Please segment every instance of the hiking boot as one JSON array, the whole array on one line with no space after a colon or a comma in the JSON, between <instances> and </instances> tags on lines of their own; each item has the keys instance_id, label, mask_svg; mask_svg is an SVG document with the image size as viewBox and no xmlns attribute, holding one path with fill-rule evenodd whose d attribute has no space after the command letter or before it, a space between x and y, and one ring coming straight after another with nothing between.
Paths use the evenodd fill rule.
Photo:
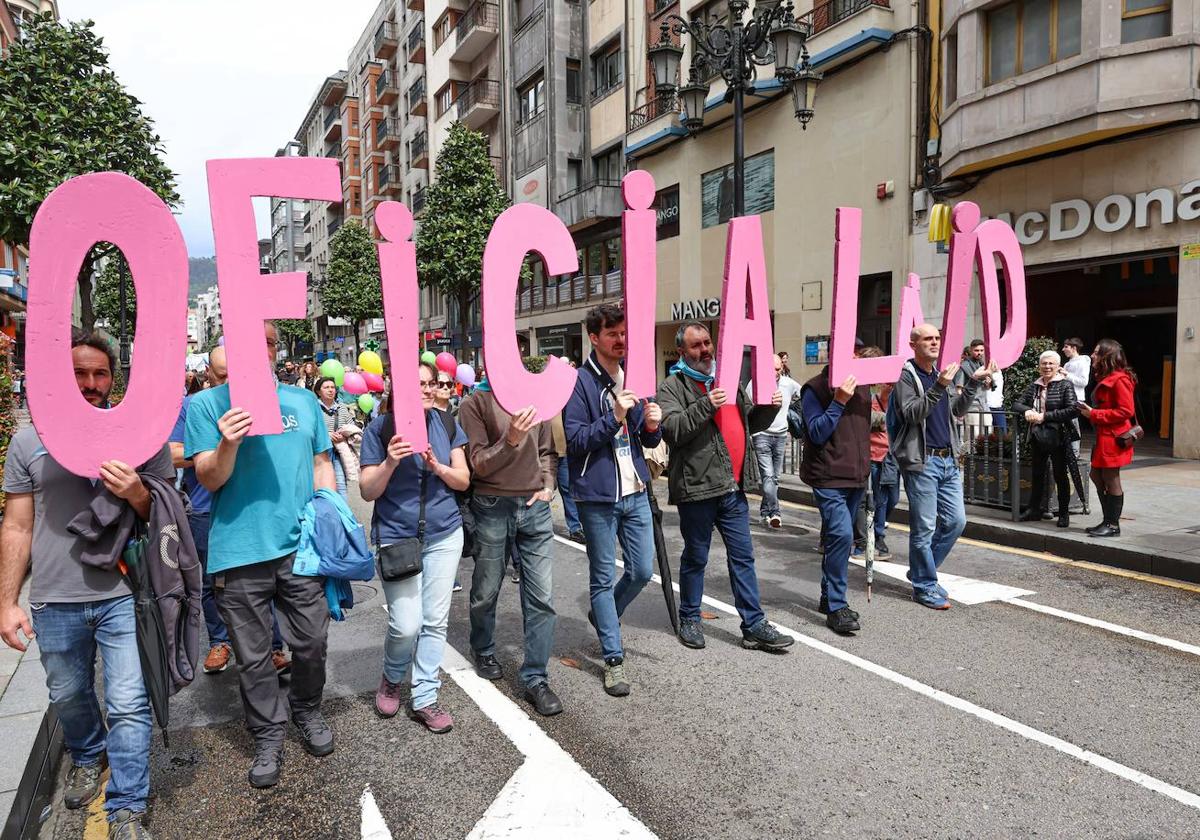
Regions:
<instances>
[{"instance_id":1,"label":"hiking boot","mask_svg":"<svg viewBox=\"0 0 1200 840\"><path fill-rule=\"evenodd\" d=\"M531 704L540 715L547 716L557 715L564 710L561 701L551 689L548 684L543 682L525 689L524 699Z\"/></svg>"},{"instance_id":2,"label":"hiking boot","mask_svg":"<svg viewBox=\"0 0 1200 840\"><path fill-rule=\"evenodd\" d=\"M823 595L819 598L818 611L826 616L830 615L830 611L827 596ZM859 614L848 607L842 608L848 611L856 621L859 617Z\"/></svg>"},{"instance_id":3,"label":"hiking boot","mask_svg":"<svg viewBox=\"0 0 1200 840\"><path fill-rule=\"evenodd\" d=\"M781 650L795 643L795 638L781 633L764 618L751 628L742 631L743 638L742 643L743 648L750 649L758 649L772 651Z\"/></svg>"},{"instance_id":4,"label":"hiking boot","mask_svg":"<svg viewBox=\"0 0 1200 840\"><path fill-rule=\"evenodd\" d=\"M72 810L82 808L92 801L99 795L101 788L101 779L108 765L106 754L102 754L95 765L85 765L73 764L67 774L63 801L66 808Z\"/></svg>"},{"instance_id":5,"label":"hiking boot","mask_svg":"<svg viewBox=\"0 0 1200 840\"><path fill-rule=\"evenodd\" d=\"M393 717L399 712L401 697L401 685L397 683L392 683L383 675L375 696L375 709L380 716L387 718Z\"/></svg>"},{"instance_id":6,"label":"hiking boot","mask_svg":"<svg viewBox=\"0 0 1200 840\"><path fill-rule=\"evenodd\" d=\"M145 812L133 812L127 809L120 809L113 814L109 826L109 840L151 840L151 833L142 825L145 817Z\"/></svg>"},{"instance_id":7,"label":"hiking boot","mask_svg":"<svg viewBox=\"0 0 1200 840\"><path fill-rule=\"evenodd\" d=\"M705 646L705 639L698 621L680 620L678 635L679 640L684 646L695 649L703 649Z\"/></svg>"},{"instance_id":8,"label":"hiking boot","mask_svg":"<svg viewBox=\"0 0 1200 840\"><path fill-rule=\"evenodd\" d=\"M586 539L583 530L579 529L571 532L569 535L569 539L574 542L580 544L586 544Z\"/></svg>"},{"instance_id":9,"label":"hiking boot","mask_svg":"<svg viewBox=\"0 0 1200 840\"><path fill-rule=\"evenodd\" d=\"M307 752L314 756L319 757L328 755L334 751L334 740L333 733L318 708L301 713L293 713L293 722L297 729Z\"/></svg>"},{"instance_id":10,"label":"hiking boot","mask_svg":"<svg viewBox=\"0 0 1200 840\"><path fill-rule=\"evenodd\" d=\"M272 661L277 675L282 675L289 674L291 670L291 658L282 650L272 650Z\"/></svg>"},{"instance_id":11,"label":"hiking boot","mask_svg":"<svg viewBox=\"0 0 1200 840\"><path fill-rule=\"evenodd\" d=\"M203 665L204 672L210 674L218 673L224 671L227 667L231 658L231 646L227 643L218 643L211 646Z\"/></svg>"},{"instance_id":12,"label":"hiking boot","mask_svg":"<svg viewBox=\"0 0 1200 840\"><path fill-rule=\"evenodd\" d=\"M849 635L861 629L859 623L857 614L848 607L844 607L828 615L826 620L827 626L835 632L842 635Z\"/></svg>"},{"instance_id":13,"label":"hiking boot","mask_svg":"<svg viewBox=\"0 0 1200 840\"><path fill-rule=\"evenodd\" d=\"M875 546L875 558L883 560L892 557L892 555L886 543L883 539L877 539Z\"/></svg>"},{"instance_id":14,"label":"hiking boot","mask_svg":"<svg viewBox=\"0 0 1200 840\"><path fill-rule=\"evenodd\" d=\"M612 697L620 697L627 696L630 692L630 686L626 679L622 657L604 661L604 691Z\"/></svg>"},{"instance_id":15,"label":"hiking boot","mask_svg":"<svg viewBox=\"0 0 1200 840\"><path fill-rule=\"evenodd\" d=\"M494 655L483 655L475 654L475 669L478 676L484 679L494 681L500 680L503 675L502 669L500 664Z\"/></svg>"},{"instance_id":16,"label":"hiking boot","mask_svg":"<svg viewBox=\"0 0 1200 840\"><path fill-rule=\"evenodd\" d=\"M406 705L406 713L409 718L423 725L431 732L435 734L441 734L449 732L453 727L453 717L443 709L436 703L419 709L413 709L411 703Z\"/></svg>"},{"instance_id":17,"label":"hiking boot","mask_svg":"<svg viewBox=\"0 0 1200 840\"><path fill-rule=\"evenodd\" d=\"M283 746L272 742L256 743L254 759L248 776L250 784L254 787L259 789L271 787L278 783L283 762Z\"/></svg>"}]
</instances>

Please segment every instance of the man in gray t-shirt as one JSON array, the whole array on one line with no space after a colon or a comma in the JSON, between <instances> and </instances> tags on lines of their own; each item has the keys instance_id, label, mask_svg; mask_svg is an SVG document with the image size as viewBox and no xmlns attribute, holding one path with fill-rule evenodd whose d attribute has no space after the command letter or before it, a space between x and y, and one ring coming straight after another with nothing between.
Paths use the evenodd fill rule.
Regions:
<instances>
[{"instance_id":1,"label":"man in gray t-shirt","mask_svg":"<svg viewBox=\"0 0 1200 840\"><path fill-rule=\"evenodd\" d=\"M774 355L774 362L777 387L783 396L782 403L770 425L765 431L752 435L751 439L761 477L762 493L760 504L760 519L763 525L776 529L782 527L781 510L778 499L778 481L783 468L783 461L788 442L788 413L792 400L800 394L801 386L783 372L783 362L780 355Z\"/></svg>"},{"instance_id":2,"label":"man in gray t-shirt","mask_svg":"<svg viewBox=\"0 0 1200 840\"><path fill-rule=\"evenodd\" d=\"M104 492L126 501L144 521L149 516L151 498L138 473L151 473L170 480L176 475L166 445L149 461L137 469L116 460L101 464L101 478L93 480L68 472L47 452L34 428L25 428L12 439L4 466L4 489L7 495L0 535L0 636L10 648L26 650L20 636L36 637L51 699L59 716L73 764L67 775L64 805L81 809L99 795L104 768L112 769L105 800L111 836L122 840L145 840L150 836L142 824L148 795L151 712L144 685L136 639L133 599L119 572L84 566L79 559L83 547L66 526ZM81 395L96 408L107 408L115 359L105 337L81 334L72 339L72 360ZM107 728L94 691L96 650L103 658ZM19 605L17 597L26 574L32 568L29 617Z\"/></svg>"}]
</instances>

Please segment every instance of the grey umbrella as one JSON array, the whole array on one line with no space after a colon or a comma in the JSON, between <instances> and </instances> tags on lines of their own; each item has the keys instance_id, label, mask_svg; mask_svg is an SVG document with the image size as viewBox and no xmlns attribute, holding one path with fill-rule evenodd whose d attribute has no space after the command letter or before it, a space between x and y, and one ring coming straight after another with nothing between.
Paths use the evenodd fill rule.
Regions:
<instances>
[{"instance_id":1,"label":"grey umbrella","mask_svg":"<svg viewBox=\"0 0 1200 840\"><path fill-rule=\"evenodd\" d=\"M679 629L679 623L677 602L673 586L673 579L668 550L663 532L663 513L658 503L652 481L646 485L652 516L652 523L656 554L660 578L672 628L677 636Z\"/></svg>"}]
</instances>

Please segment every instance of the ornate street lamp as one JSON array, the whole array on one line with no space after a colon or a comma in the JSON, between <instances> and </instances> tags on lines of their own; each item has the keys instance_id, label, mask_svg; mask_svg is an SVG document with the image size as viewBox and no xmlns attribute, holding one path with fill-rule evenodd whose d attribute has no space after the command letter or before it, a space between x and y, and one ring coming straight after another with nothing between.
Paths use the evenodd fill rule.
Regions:
<instances>
[{"instance_id":1,"label":"ornate street lamp","mask_svg":"<svg viewBox=\"0 0 1200 840\"><path fill-rule=\"evenodd\" d=\"M748 21L742 19L749 5L748 0L728 0L729 22L724 25L711 25L701 20L690 22L677 15L668 15L662 21L659 41L648 52L654 73L656 94L662 97L678 94L682 113L681 121L690 133L703 127L705 106L709 90L706 80L714 69L726 82L725 101L732 101L734 110L734 215L744 215L744 95L752 91L758 66L774 65L776 78L791 89L798 119L804 129L812 118L816 88L823 75L810 66L806 43L810 29L795 17L792 0L758 0ZM684 49L671 42L671 34L690 37L693 48L688 84L678 88L677 82Z\"/></svg>"}]
</instances>

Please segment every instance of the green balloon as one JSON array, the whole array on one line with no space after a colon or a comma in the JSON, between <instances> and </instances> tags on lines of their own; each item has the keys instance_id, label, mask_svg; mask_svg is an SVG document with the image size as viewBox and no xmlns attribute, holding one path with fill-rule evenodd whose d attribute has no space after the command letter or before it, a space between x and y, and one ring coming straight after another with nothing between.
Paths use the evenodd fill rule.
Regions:
<instances>
[{"instance_id":1,"label":"green balloon","mask_svg":"<svg viewBox=\"0 0 1200 840\"><path fill-rule=\"evenodd\" d=\"M434 365L436 364L436 354L431 351L425 351L420 356L420 361L423 363Z\"/></svg>"},{"instance_id":2,"label":"green balloon","mask_svg":"<svg viewBox=\"0 0 1200 840\"><path fill-rule=\"evenodd\" d=\"M374 398L369 394L363 394L358 397L357 402L359 409L365 414L370 414L375 404Z\"/></svg>"},{"instance_id":3,"label":"green balloon","mask_svg":"<svg viewBox=\"0 0 1200 840\"><path fill-rule=\"evenodd\" d=\"M338 360L330 358L324 361L321 365L319 369L320 374L324 377L332 378L340 389L343 383L345 374L345 368Z\"/></svg>"}]
</instances>

